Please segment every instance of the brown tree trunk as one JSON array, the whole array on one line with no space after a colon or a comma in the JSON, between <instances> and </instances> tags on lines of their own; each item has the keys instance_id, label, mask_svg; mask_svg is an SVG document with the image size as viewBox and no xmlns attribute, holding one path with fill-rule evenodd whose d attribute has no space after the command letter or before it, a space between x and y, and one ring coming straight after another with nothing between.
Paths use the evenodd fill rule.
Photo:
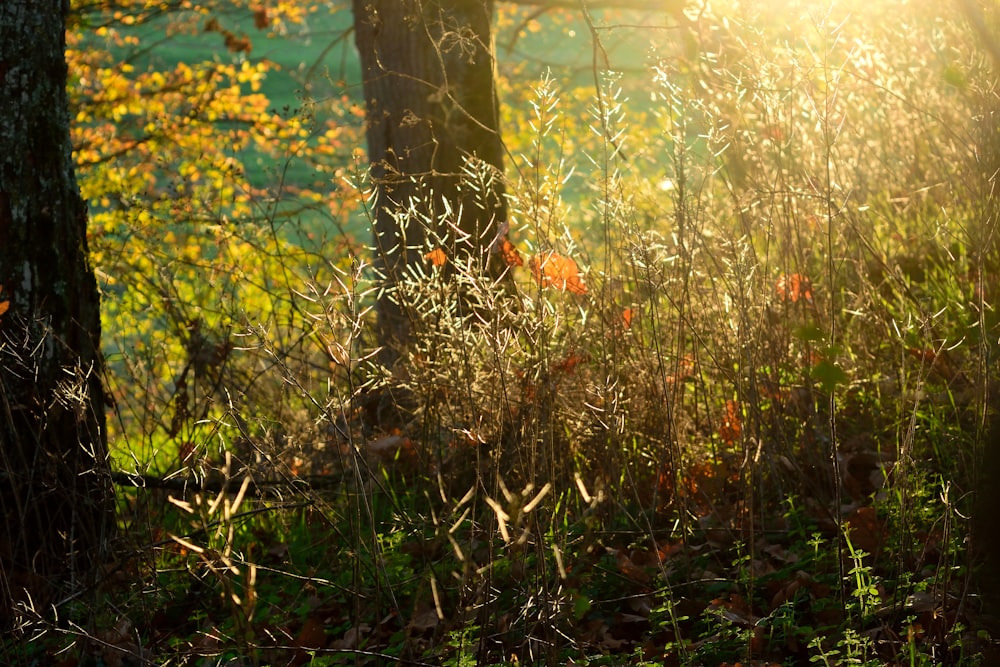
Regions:
<instances>
[{"instance_id":1,"label":"brown tree trunk","mask_svg":"<svg viewBox=\"0 0 1000 667\"><path fill-rule=\"evenodd\" d=\"M375 196L373 202L375 261L388 289L378 303L378 336L391 361L405 345L411 332L406 303L392 296L392 289L433 247L441 247L453 267L469 254L480 252L495 274L501 270L496 253L490 252L506 230L506 211L502 181L503 146L498 131L491 39L492 2L488 0L353 0L355 36L362 67L367 113L367 138ZM487 188L473 187L472 179L463 176L463 166L470 157L481 172L493 177ZM410 221L401 225L401 214Z\"/></svg>"},{"instance_id":2,"label":"brown tree trunk","mask_svg":"<svg viewBox=\"0 0 1000 667\"><path fill-rule=\"evenodd\" d=\"M30 598L40 613L70 587L85 584L113 523L112 498L109 481L101 374L99 297L94 275L88 263L86 231L87 213L76 182L70 146L65 35L66 0L3 0L0 4L0 287L0 366L0 616L9 623L13 604Z\"/></svg>"}]
</instances>

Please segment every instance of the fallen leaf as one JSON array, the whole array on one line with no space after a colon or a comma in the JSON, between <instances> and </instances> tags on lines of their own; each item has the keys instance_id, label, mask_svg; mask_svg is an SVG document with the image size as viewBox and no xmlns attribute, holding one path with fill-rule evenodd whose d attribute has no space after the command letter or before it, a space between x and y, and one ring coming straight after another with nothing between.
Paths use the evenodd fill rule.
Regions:
<instances>
[{"instance_id":1,"label":"fallen leaf","mask_svg":"<svg viewBox=\"0 0 1000 667\"><path fill-rule=\"evenodd\" d=\"M380 458L388 460L392 458L401 448L405 448L409 444L409 438L401 435L387 435L376 440L366 443L366 450L370 453Z\"/></svg>"},{"instance_id":2,"label":"fallen leaf","mask_svg":"<svg viewBox=\"0 0 1000 667\"><path fill-rule=\"evenodd\" d=\"M371 631L371 626L366 623L362 623L357 626L349 629L345 632L342 639L336 640L331 644L331 648L343 650L352 650L357 648L361 642Z\"/></svg>"},{"instance_id":3,"label":"fallen leaf","mask_svg":"<svg viewBox=\"0 0 1000 667\"><path fill-rule=\"evenodd\" d=\"M411 635L421 635L430 630L432 630L438 626L440 622L436 609L433 607L427 607L422 611L415 613L406 626L407 633Z\"/></svg>"},{"instance_id":4,"label":"fallen leaf","mask_svg":"<svg viewBox=\"0 0 1000 667\"><path fill-rule=\"evenodd\" d=\"M738 401L729 399L726 403L726 411L718 431L720 437L726 444L733 445L739 440L742 432L742 425L740 413L740 405Z\"/></svg>"},{"instance_id":5,"label":"fallen leaf","mask_svg":"<svg viewBox=\"0 0 1000 667\"><path fill-rule=\"evenodd\" d=\"M871 555L876 555L881 548L885 532L884 522L878 518L875 508L867 506L856 509L845 521L850 532L850 540L854 547L864 551Z\"/></svg>"},{"instance_id":6,"label":"fallen leaf","mask_svg":"<svg viewBox=\"0 0 1000 667\"><path fill-rule=\"evenodd\" d=\"M588 360L587 355L571 352L565 359L555 364L554 369L565 374L572 374L576 367Z\"/></svg>"},{"instance_id":7,"label":"fallen leaf","mask_svg":"<svg viewBox=\"0 0 1000 667\"><path fill-rule=\"evenodd\" d=\"M648 584L652 581L650 575L632 560L631 555L620 549L612 549L611 551L615 557L616 565L620 573L626 577L640 584Z\"/></svg>"},{"instance_id":8,"label":"fallen leaf","mask_svg":"<svg viewBox=\"0 0 1000 667\"><path fill-rule=\"evenodd\" d=\"M289 545L285 542L278 542L270 546L266 551L267 555L273 559L280 561L285 561L289 554Z\"/></svg>"},{"instance_id":9,"label":"fallen leaf","mask_svg":"<svg viewBox=\"0 0 1000 667\"><path fill-rule=\"evenodd\" d=\"M324 623L320 620L316 618L310 617L304 623L302 627L296 636L295 642L296 646L309 650L314 650L326 647L327 639Z\"/></svg>"}]
</instances>

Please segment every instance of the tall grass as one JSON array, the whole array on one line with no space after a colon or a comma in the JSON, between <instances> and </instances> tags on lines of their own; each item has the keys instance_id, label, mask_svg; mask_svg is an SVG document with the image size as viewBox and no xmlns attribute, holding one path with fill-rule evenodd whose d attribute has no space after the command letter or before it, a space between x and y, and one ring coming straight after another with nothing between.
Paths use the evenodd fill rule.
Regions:
<instances>
[{"instance_id":1,"label":"tall grass","mask_svg":"<svg viewBox=\"0 0 1000 667\"><path fill-rule=\"evenodd\" d=\"M994 81L963 25L927 4L907 3L904 23L876 4L818 10L791 2L778 22L737 5L698 15L681 46L660 46L643 74L597 76L584 133L565 132L580 125L580 90L562 90L552 75L509 91L509 142L510 238L525 260L501 286L486 269L488 249L449 249L443 271L431 242L390 293L411 317L413 340L393 368L379 367L369 310L380 289L361 251L338 257L291 256L269 240L268 220L240 231L262 266L252 298L205 302L172 347L120 350L118 394L126 383L142 395L123 401L117 460L149 489L123 493L121 517L129 548L116 568L130 576L105 594L113 601L87 629L60 634L39 617L25 626L114 655L129 653L151 659L329 664L399 660L437 664L564 663L727 664L751 659L800 664L973 664L984 645L974 632L968 518L995 338ZM169 294L169 261L151 256L150 302L188 306ZM493 175L470 160L466 185L480 193ZM413 207L400 224L441 227ZM106 633L124 615L130 618L122 640ZM573 258L576 269L553 275L555 259ZM361 194L371 187L360 169L351 180ZM178 618L187 635L167 629Z\"/></svg>"}]
</instances>

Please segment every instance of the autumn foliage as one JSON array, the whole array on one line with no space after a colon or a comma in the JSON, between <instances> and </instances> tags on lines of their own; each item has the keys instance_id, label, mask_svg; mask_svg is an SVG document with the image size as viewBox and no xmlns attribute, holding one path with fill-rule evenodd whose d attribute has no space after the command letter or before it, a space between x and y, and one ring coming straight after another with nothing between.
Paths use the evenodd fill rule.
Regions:
<instances>
[{"instance_id":1,"label":"autumn foliage","mask_svg":"<svg viewBox=\"0 0 1000 667\"><path fill-rule=\"evenodd\" d=\"M900 7L843 0L824 13L801 1L774 11L731 2L671 13L495 4L497 85L507 162L504 174L463 165L465 205L493 212L489 179L503 181L508 216L473 234L456 229L451 204L434 200L438 217L400 214L401 223L425 226L401 245L412 261L389 286L372 263L374 187L365 167L363 103L351 67L346 3L182 3L182 8L131 0L99 8L79 4L80 19L67 35L79 183L91 207L89 247L103 294L111 438L130 550L109 566L113 592L138 610L93 624L102 660L149 649L164 660L253 657L260 665L392 660L439 664L932 664L966 664L989 645L978 632L967 516L997 318L990 303L997 260L992 226L996 151L989 69L966 26L928 0ZM379 352L374 305L393 298L414 335L390 363ZM537 54L578 54L581 59L542 75ZM443 57L460 57L463 41L459 30L439 47ZM163 55L154 40L169 36L188 46Z\"/></svg>"}]
</instances>

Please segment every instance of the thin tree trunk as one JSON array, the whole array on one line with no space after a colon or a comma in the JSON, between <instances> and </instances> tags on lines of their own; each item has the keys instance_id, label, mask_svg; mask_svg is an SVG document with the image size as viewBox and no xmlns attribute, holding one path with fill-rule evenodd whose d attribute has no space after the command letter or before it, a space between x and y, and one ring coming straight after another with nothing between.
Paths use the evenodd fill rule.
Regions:
<instances>
[{"instance_id":1,"label":"thin tree trunk","mask_svg":"<svg viewBox=\"0 0 1000 667\"><path fill-rule=\"evenodd\" d=\"M367 141L374 189L374 240L377 268L384 275L387 293L378 303L378 335L390 361L405 346L411 331L406 304L391 296L392 287L433 247L440 247L451 263L462 261L463 254L480 252L496 274L501 269L493 247L506 231L506 209L502 181L503 146L499 135L490 30L493 3L487 0L354 0L355 37L362 67L367 113ZM469 158L493 178L485 192L476 192L462 172Z\"/></svg>"},{"instance_id":2,"label":"thin tree trunk","mask_svg":"<svg viewBox=\"0 0 1000 667\"><path fill-rule=\"evenodd\" d=\"M0 614L10 623L13 604L31 599L40 612L69 588L85 584L113 523L113 504L109 480L101 374L99 297L94 275L88 263L86 232L87 212L76 182L70 146L65 51L65 20L69 4L64 0L4 0L0 5L0 287L0 364L0 601Z\"/></svg>"}]
</instances>

